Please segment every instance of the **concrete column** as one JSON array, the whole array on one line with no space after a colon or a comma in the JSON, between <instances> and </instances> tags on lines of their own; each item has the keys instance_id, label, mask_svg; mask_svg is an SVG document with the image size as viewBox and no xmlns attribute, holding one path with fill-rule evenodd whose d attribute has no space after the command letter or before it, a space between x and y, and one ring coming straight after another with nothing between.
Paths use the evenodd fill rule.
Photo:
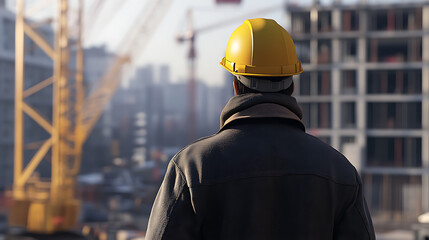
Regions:
<instances>
[{"instance_id":1,"label":"concrete column","mask_svg":"<svg viewBox=\"0 0 429 240\"><path fill-rule=\"evenodd\" d=\"M318 61L318 43L317 38L313 37L317 35L318 12L317 8L314 4L313 7L310 11L310 31L311 35L310 46L310 64L313 65L317 65ZM318 111L317 104L311 103L310 104L310 122L310 126L307 126L310 128L318 125ZM311 72L310 75L310 82L311 86L310 90L310 94L313 95L317 94L317 72Z\"/></svg>"},{"instance_id":2,"label":"concrete column","mask_svg":"<svg viewBox=\"0 0 429 240\"><path fill-rule=\"evenodd\" d=\"M310 63L313 64L317 64L318 58L318 43L316 38L313 37L316 35L317 35L317 31L318 15L318 11L316 7L313 7L310 12L310 30L312 38L311 37L310 44Z\"/></svg>"},{"instance_id":3,"label":"concrete column","mask_svg":"<svg viewBox=\"0 0 429 240\"><path fill-rule=\"evenodd\" d=\"M340 143L341 117L341 103L339 99L341 82L340 75L340 64L341 60L340 51L341 46L340 41L337 37L332 40L331 48L332 60L331 84L332 96L332 132L331 144L335 149L340 150ZM341 14L339 9L334 9L332 12L332 19L333 31L337 33L341 30L340 22L340 18Z\"/></svg>"},{"instance_id":4,"label":"concrete column","mask_svg":"<svg viewBox=\"0 0 429 240\"><path fill-rule=\"evenodd\" d=\"M356 104L357 117L356 122L356 127L358 131L356 138L356 144L362 147L362 152L361 163L362 169L365 169L366 163L366 159L364 146L366 146L366 130L367 126L366 122L367 116L366 89L367 87L366 80L367 68L366 70L367 54L367 39L363 36L367 31L367 14L366 10L361 10L359 13L359 30L362 34L359 35L362 36L357 39L358 66L357 71L357 92L358 98Z\"/></svg>"},{"instance_id":5,"label":"concrete column","mask_svg":"<svg viewBox=\"0 0 429 240\"><path fill-rule=\"evenodd\" d=\"M337 8L332 11L332 24L333 30L334 32L338 32L341 31L342 24L341 17L341 13L340 9Z\"/></svg>"},{"instance_id":6,"label":"concrete column","mask_svg":"<svg viewBox=\"0 0 429 240\"><path fill-rule=\"evenodd\" d=\"M317 39L311 39L310 42L310 64L315 65L318 63L318 43Z\"/></svg>"},{"instance_id":7,"label":"concrete column","mask_svg":"<svg viewBox=\"0 0 429 240\"><path fill-rule=\"evenodd\" d=\"M429 209L429 66L426 61L422 69L422 92L423 96L422 101L422 167L426 170L424 175L422 177L422 210L428 213ZM429 49L424 50L423 47L423 51L429 51ZM428 36L423 37L428 39Z\"/></svg>"},{"instance_id":8,"label":"concrete column","mask_svg":"<svg viewBox=\"0 0 429 240\"><path fill-rule=\"evenodd\" d=\"M422 74L422 136L422 167L426 169L425 173L422 177L422 210L425 212L429 211L429 33L428 35L429 27L429 5L424 5L422 12L422 26L424 33L422 40L422 59L423 63Z\"/></svg>"},{"instance_id":9,"label":"concrete column","mask_svg":"<svg viewBox=\"0 0 429 240\"><path fill-rule=\"evenodd\" d=\"M331 144L335 149L340 150L340 143L341 117L341 103L339 98L340 92L340 85L341 81L340 76L340 72L339 68L334 67L332 71L331 77L332 91L332 131L333 129L332 134Z\"/></svg>"}]
</instances>

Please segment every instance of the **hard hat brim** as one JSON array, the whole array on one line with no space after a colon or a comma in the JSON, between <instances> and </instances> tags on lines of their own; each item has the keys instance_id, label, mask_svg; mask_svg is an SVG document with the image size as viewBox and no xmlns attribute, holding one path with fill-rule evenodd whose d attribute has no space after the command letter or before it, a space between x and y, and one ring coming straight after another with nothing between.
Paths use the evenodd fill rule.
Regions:
<instances>
[{"instance_id":1,"label":"hard hat brim","mask_svg":"<svg viewBox=\"0 0 429 240\"><path fill-rule=\"evenodd\" d=\"M219 64L232 74L237 75L251 76L268 77L273 77L290 76L297 75L303 72L302 65L300 61L294 64L283 66L259 66L239 65L229 61L224 57Z\"/></svg>"}]
</instances>

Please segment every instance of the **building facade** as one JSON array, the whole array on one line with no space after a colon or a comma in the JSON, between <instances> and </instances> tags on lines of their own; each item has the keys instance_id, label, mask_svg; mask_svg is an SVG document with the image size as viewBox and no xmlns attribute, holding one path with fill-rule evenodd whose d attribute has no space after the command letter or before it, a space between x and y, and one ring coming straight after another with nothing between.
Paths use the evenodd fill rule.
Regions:
<instances>
[{"instance_id":1,"label":"building facade","mask_svg":"<svg viewBox=\"0 0 429 240\"><path fill-rule=\"evenodd\" d=\"M363 179L366 198L372 213L375 224L405 224L417 221L417 216L429 210L429 23L429 5L425 3L396 3L372 4L365 1L350 5L337 1L329 6L322 6L316 2L309 6L300 6L288 5L286 9L290 32L295 42L298 57L302 60L304 71L296 80L296 96L303 110L305 123L308 132L318 137L343 153L359 170Z\"/></svg>"}]
</instances>

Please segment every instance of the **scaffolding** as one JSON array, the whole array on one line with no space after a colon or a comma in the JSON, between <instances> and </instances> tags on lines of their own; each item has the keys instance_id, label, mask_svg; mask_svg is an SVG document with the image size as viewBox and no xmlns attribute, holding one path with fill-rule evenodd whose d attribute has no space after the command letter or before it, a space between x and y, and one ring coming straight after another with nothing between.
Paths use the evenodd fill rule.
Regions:
<instances>
[{"instance_id":1,"label":"scaffolding","mask_svg":"<svg viewBox=\"0 0 429 240\"><path fill-rule=\"evenodd\" d=\"M298 52L302 51L304 73L296 80L297 97L303 109L304 120L309 132L317 136L345 154L360 171L364 181L366 197L376 224L410 223L416 220L419 214L429 211L429 175L426 170L429 166L429 33L429 5L425 3L401 3L371 4L364 2L345 4L338 2L330 6L315 4L308 6L287 5L287 22L291 23L292 33Z\"/></svg>"}]
</instances>

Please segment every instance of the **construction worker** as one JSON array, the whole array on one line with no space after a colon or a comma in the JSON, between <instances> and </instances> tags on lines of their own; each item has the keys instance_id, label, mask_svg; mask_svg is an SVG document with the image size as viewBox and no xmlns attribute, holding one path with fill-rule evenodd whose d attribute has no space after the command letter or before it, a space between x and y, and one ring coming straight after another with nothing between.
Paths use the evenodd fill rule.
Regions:
<instances>
[{"instance_id":1,"label":"construction worker","mask_svg":"<svg viewBox=\"0 0 429 240\"><path fill-rule=\"evenodd\" d=\"M149 221L146 240L165 239L211 239L216 240L259 239L323 239L358 240L375 239L371 218L364 199L361 180L356 170L344 156L325 143L307 134L301 121L302 113L295 99L291 95L294 89L292 76L303 72L301 63L297 58L294 43L288 32L272 19L251 19L246 21L234 31L229 40L225 58L219 63L236 77L233 83L237 95L231 98L221 113L221 127L218 133L199 140L188 146L174 156L169 165L164 180L156 198Z\"/></svg>"}]
</instances>

